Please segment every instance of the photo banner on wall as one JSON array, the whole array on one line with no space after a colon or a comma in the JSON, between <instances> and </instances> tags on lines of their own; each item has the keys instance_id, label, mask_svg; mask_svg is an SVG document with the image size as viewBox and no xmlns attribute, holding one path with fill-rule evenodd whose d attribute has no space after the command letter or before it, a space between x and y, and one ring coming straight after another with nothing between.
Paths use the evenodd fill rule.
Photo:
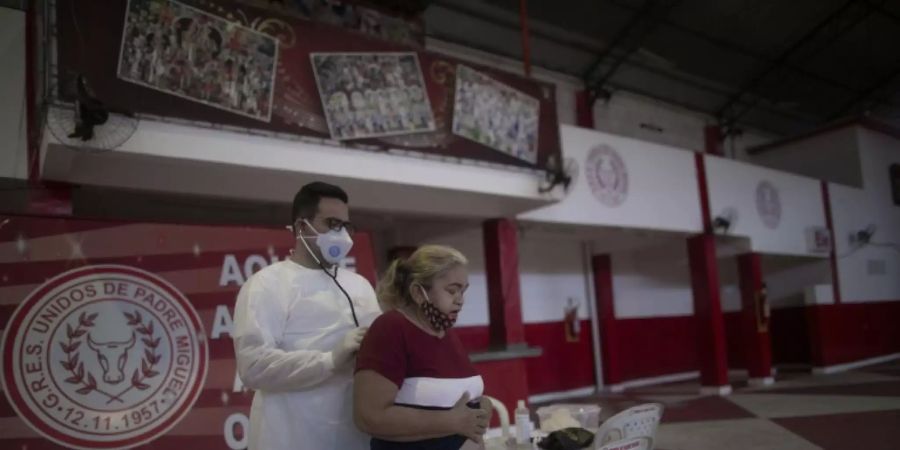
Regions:
<instances>
[{"instance_id":1,"label":"photo banner on wall","mask_svg":"<svg viewBox=\"0 0 900 450\"><path fill-rule=\"evenodd\" d=\"M536 99L512 88L470 68L461 64L457 66L454 108L452 130L454 134L464 137L533 164L537 162L538 124L540 102Z\"/></svg>"},{"instance_id":2,"label":"photo banner on wall","mask_svg":"<svg viewBox=\"0 0 900 450\"><path fill-rule=\"evenodd\" d=\"M147 450L182 448L246 449L252 392L244 388L237 376L231 334L235 300L241 285L255 272L288 258L295 240L283 229L99 221L11 216L0 216L0 330L3 334L0 409L3 431L0 435L0 449L63 449L142 448ZM373 282L376 274L372 246L368 233L356 232L354 247L344 266Z\"/></svg>"},{"instance_id":3,"label":"photo banner on wall","mask_svg":"<svg viewBox=\"0 0 900 450\"><path fill-rule=\"evenodd\" d=\"M278 39L173 0L128 0L117 73L120 79L183 98L267 122L270 120L278 51Z\"/></svg>"},{"instance_id":4,"label":"photo banner on wall","mask_svg":"<svg viewBox=\"0 0 900 450\"><path fill-rule=\"evenodd\" d=\"M409 134L435 130L434 118L429 101L425 93L425 87L417 56L414 52L402 53L311 53L312 65L324 111L332 138L340 140L382 136Z\"/></svg>"},{"instance_id":5,"label":"photo banner on wall","mask_svg":"<svg viewBox=\"0 0 900 450\"><path fill-rule=\"evenodd\" d=\"M545 168L551 157L561 161L555 85L468 63L464 66L491 80L499 98L514 98L515 119L489 124L486 129L496 137L482 139L470 128L453 130L454 109L460 60L412 46L387 41L332 25L302 19L267 8L258 8L242 3L207 0L179 0L193 11L203 11L173 22L176 45L162 59L144 55L155 50L145 41L156 41L157 32L145 33L143 40L128 42L125 19L131 15L127 1L95 0L88 2L57 0L58 83L66 83L66 74L83 72L98 98L112 109L219 125L326 139L338 138L350 145L421 152L425 154L529 168ZM369 83L365 72L331 75L348 80L352 85L331 84L319 92L313 55L384 55L384 61L398 60L398 70L375 77L388 94L353 93L356 85ZM192 17L216 16L206 23L234 23L232 42L244 42L234 47L239 57L254 61L259 73L245 72L232 60L232 73L221 69L230 61L199 50L217 47L218 37L209 28L195 27L186 40L179 41ZM276 61L270 66L264 61L271 45L257 36L263 35L277 40ZM469 114L506 114L506 109L483 104ZM164 0L130 0L136 5L158 8ZM205 77L206 66L220 66L219 76ZM391 109L407 109L397 117L384 117L389 104ZM274 69L274 81L264 84L269 66ZM271 106L265 105L266 90L271 88ZM78 30L92 30L80 38ZM267 122L264 115L269 108L272 114ZM339 57L323 57L323 63ZM392 56L414 54L415 58ZM343 106L326 110L331 104ZM420 72L421 83L413 75ZM528 116L537 113L536 122Z\"/></svg>"}]
</instances>

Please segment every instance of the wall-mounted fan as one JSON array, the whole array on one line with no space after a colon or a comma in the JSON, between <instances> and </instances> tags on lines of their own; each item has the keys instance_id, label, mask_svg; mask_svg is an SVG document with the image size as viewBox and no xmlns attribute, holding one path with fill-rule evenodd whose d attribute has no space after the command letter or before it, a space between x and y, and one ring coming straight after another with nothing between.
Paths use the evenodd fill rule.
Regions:
<instances>
[{"instance_id":1,"label":"wall-mounted fan","mask_svg":"<svg viewBox=\"0 0 900 450\"><path fill-rule=\"evenodd\" d=\"M539 186L539 193L546 193L561 185L566 194L569 190L574 184L578 174L578 162L573 158L565 158L563 164L559 164L557 156L553 155L548 160L545 175Z\"/></svg>"},{"instance_id":2,"label":"wall-mounted fan","mask_svg":"<svg viewBox=\"0 0 900 450\"><path fill-rule=\"evenodd\" d=\"M102 102L93 92L86 77L78 73L69 83L65 83L58 94L61 98L74 99L74 104L54 103L49 106L46 117L47 127L56 139L63 144L74 149L89 151L107 151L117 148L127 141L136 131L139 121L135 114L125 111L113 111Z\"/></svg>"},{"instance_id":3,"label":"wall-mounted fan","mask_svg":"<svg viewBox=\"0 0 900 450\"><path fill-rule=\"evenodd\" d=\"M714 217L712 222L713 232L719 231L723 234L727 234L730 229L734 226L738 218L738 213L736 209L732 207L726 208L719 214Z\"/></svg>"}]
</instances>

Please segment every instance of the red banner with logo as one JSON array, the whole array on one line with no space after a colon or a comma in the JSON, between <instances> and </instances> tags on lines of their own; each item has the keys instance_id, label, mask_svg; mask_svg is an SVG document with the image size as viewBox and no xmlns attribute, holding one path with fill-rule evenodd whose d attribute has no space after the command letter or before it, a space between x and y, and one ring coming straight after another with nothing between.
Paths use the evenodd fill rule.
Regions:
<instances>
[{"instance_id":1,"label":"red banner with logo","mask_svg":"<svg viewBox=\"0 0 900 450\"><path fill-rule=\"evenodd\" d=\"M147 449L180 448L245 449L251 393L244 388L236 376L231 334L233 306L240 286L252 273L288 257L294 242L289 232L282 229L77 220L72 219L0 216L0 328L2 332L2 395L0 401L0 449L117 448L140 446ZM345 265L374 282L376 272L369 234L360 231L354 237L355 245Z\"/></svg>"},{"instance_id":2,"label":"red banner with logo","mask_svg":"<svg viewBox=\"0 0 900 450\"><path fill-rule=\"evenodd\" d=\"M317 138L331 138L310 55L316 53L360 53L375 55L415 53L426 95L433 111L434 131L347 140L340 145L362 145L366 148L399 149L513 166L546 168L550 160L560 161L561 149L555 85L423 50L417 45L405 45L368 36L339 27L307 20L269 8L259 8L229 1L189 0L169 2L174 11L188 11L209 21L227 23L262 42L278 40L274 74L267 69L258 78L271 81L271 93L267 89L251 113L217 104L207 90L226 85L234 93L237 85L226 80L228 72L224 65L206 75L192 75L192 80L206 80L198 92L175 85L164 88L131 79L121 71L129 64L121 59L122 50L135 47L143 49L156 39L157 31L142 36L123 35L130 7L154 2L147 0L96 0L92 1L58 0L56 4L57 83L65 100L73 100L73 74L82 74L99 100L114 110ZM513 109L499 116L488 106L479 107L480 115L493 116L483 132L489 141L496 141L493 147L482 142L475 136L464 137L453 130L457 75L460 66L473 69L494 83L506 87L498 98L530 99L537 103L535 160L531 161L497 149L510 133L515 135L523 125L501 124L502 119L517 116ZM180 73L194 73L199 67L176 65L168 69ZM235 52L259 53L233 42ZM146 49L140 53L149 56L152 50ZM265 59L260 53L254 57Z\"/></svg>"}]
</instances>

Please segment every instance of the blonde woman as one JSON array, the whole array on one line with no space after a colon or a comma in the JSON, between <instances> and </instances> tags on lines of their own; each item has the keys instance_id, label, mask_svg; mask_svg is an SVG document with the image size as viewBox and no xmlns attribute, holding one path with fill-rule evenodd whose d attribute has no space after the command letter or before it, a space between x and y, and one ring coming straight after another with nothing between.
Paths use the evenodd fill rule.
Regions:
<instances>
[{"instance_id":1,"label":"blonde woman","mask_svg":"<svg viewBox=\"0 0 900 450\"><path fill-rule=\"evenodd\" d=\"M359 349L354 384L354 420L361 430L372 435L371 450L403 449L458 450L468 439L480 443L490 418L490 403L482 397L483 381L469 360L468 355L452 328L464 303L464 293L468 287L467 260L458 250L444 246L429 245L421 247L405 260L394 261L380 282L378 288L379 301L385 311L370 327Z\"/></svg>"}]
</instances>

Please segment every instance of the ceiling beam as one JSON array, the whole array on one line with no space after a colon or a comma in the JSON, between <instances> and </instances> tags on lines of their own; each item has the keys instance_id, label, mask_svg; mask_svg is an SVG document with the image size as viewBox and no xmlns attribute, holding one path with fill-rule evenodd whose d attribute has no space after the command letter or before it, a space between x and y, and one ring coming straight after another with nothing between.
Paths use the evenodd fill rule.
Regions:
<instances>
[{"instance_id":1,"label":"ceiling beam","mask_svg":"<svg viewBox=\"0 0 900 450\"><path fill-rule=\"evenodd\" d=\"M643 6L639 9L635 10L628 22L620 28L610 40L605 49L587 69L581 77L585 80L590 79L595 71L599 68L606 58L626 40L632 31L655 6L657 0L644 0Z\"/></svg>"},{"instance_id":2,"label":"ceiling beam","mask_svg":"<svg viewBox=\"0 0 900 450\"><path fill-rule=\"evenodd\" d=\"M689 103L649 91L644 88L635 86L615 80L606 83L612 88L636 94L664 103L690 110L700 114L712 116L712 112L698 105ZM483 43L468 42L459 40L457 36L443 35L430 30L426 36L445 42L463 46L470 49L485 53L499 56L513 60L517 60L521 56L514 52L501 50L487 46ZM628 64L640 70L644 70L657 75L671 79L677 82L713 93L717 93L711 88L698 82L689 80L679 77L675 77L658 69L628 61ZM794 123L801 122L815 123L815 120L801 114L760 106L759 109L769 114L781 117ZM535 60L533 65L558 73L578 77L579 73L573 73L571 68L557 67ZM749 123L747 124L761 130L783 135L784 130L777 130L766 126ZM722 95L721 91L717 92Z\"/></svg>"},{"instance_id":3,"label":"ceiling beam","mask_svg":"<svg viewBox=\"0 0 900 450\"><path fill-rule=\"evenodd\" d=\"M715 114L723 123L727 129L734 125L741 117L752 109L761 100L761 96L758 92L748 106L737 112L731 110L743 96L755 90L772 74L779 70L789 59L815 39L824 30L837 22L838 27L827 36L829 43L851 29L872 11L866 3L861 3L857 0L848 0L789 46L771 63L745 83L724 102L717 110ZM845 24L840 23L854 6L862 8L862 14Z\"/></svg>"},{"instance_id":4,"label":"ceiling beam","mask_svg":"<svg viewBox=\"0 0 900 450\"><path fill-rule=\"evenodd\" d=\"M674 80L687 85L716 95L725 96L732 92L724 85L715 86L711 80L705 80L685 74L663 69L632 58L625 58L623 64L629 66ZM441 8L474 18L511 31L519 31L518 19L497 17L461 7L457 4L440 1L436 1L434 5ZM578 40L563 38L531 27L528 32L534 38L569 48L591 55L597 54L603 48L599 44L595 46L586 44ZM441 40L465 46L489 53L499 54L500 50L483 45L459 40L457 36L440 34L429 29L425 35ZM569 75L583 78L583 73L578 73L573 68L554 67L545 62L541 63L538 56L534 59L540 67ZM508 52L503 52L503 56L518 59L518 55ZM613 55L619 56L622 52L613 50ZM534 22L532 26L537 26L540 22Z\"/></svg>"},{"instance_id":5,"label":"ceiling beam","mask_svg":"<svg viewBox=\"0 0 900 450\"><path fill-rule=\"evenodd\" d=\"M520 21L518 12L504 11L501 17L500 13L494 14L479 11L475 8L464 6L462 2L443 0L434 0L432 6L461 14L504 28L520 32ZM549 42L595 55L605 47L599 42L592 45L583 40L571 38L565 38L555 34L549 33L541 29L542 22L538 20L532 20L529 29L529 34L533 37L540 38ZM426 34L429 32L426 27Z\"/></svg>"},{"instance_id":6,"label":"ceiling beam","mask_svg":"<svg viewBox=\"0 0 900 450\"><path fill-rule=\"evenodd\" d=\"M659 24L682 0L646 0L642 8L632 16L631 20L619 31L605 51L590 67L585 73L583 77L593 100L597 91L601 90L604 86L622 65L634 52L638 50L647 37L656 29ZM593 75L612 55L612 59L606 69L600 72L598 76ZM621 50L618 55L613 56L613 51L617 48Z\"/></svg>"},{"instance_id":7,"label":"ceiling beam","mask_svg":"<svg viewBox=\"0 0 900 450\"><path fill-rule=\"evenodd\" d=\"M890 19L900 24L900 15L884 8L883 5L886 0L883 0L879 3L873 2L872 0L865 0L868 6L881 15Z\"/></svg>"},{"instance_id":8,"label":"ceiling beam","mask_svg":"<svg viewBox=\"0 0 900 450\"><path fill-rule=\"evenodd\" d=\"M773 58L743 46L736 42L723 39L716 37L674 21L665 17L661 22L662 26L668 27L674 30L698 39L721 48L749 58L760 60L761 63L770 64L774 62ZM795 65L785 62L783 66L786 69L808 78L812 79L835 88L854 93L857 91L854 88L848 85ZM633 11L638 9L630 5L613 0L609 1L609 3L621 9Z\"/></svg>"},{"instance_id":9,"label":"ceiling beam","mask_svg":"<svg viewBox=\"0 0 900 450\"><path fill-rule=\"evenodd\" d=\"M434 0L432 6L465 15L510 30L519 31L519 18L511 12L503 10L505 14L492 14L480 11L470 7L461 6L465 3L443 0ZM663 17L660 24L721 48L767 64L773 62L770 58L746 48L734 42L723 40L677 23ZM532 37L590 54L595 54L603 50L604 46L598 42L592 45L588 39L567 38L542 30L540 21L534 21L528 31ZM717 94L726 95L732 92L723 87L702 84L697 81L688 82L688 78L675 73L657 68L629 57L622 63L659 74L665 74L678 80ZM853 94L857 93L854 88L805 69L786 64L785 68L805 77ZM629 11L635 11L639 8L613 1L611 5ZM583 77L585 76L566 70L561 72ZM440 38L450 42L455 39ZM614 50L614 56L621 53ZM429 30L425 33L431 35Z\"/></svg>"},{"instance_id":10,"label":"ceiling beam","mask_svg":"<svg viewBox=\"0 0 900 450\"><path fill-rule=\"evenodd\" d=\"M891 84L895 79L900 78L900 64L896 64L895 67L859 93L857 97L847 102L833 112L825 122L831 121L842 117L854 112L854 109L859 105L871 100L876 104L885 102L870 98L878 92Z\"/></svg>"}]
</instances>

